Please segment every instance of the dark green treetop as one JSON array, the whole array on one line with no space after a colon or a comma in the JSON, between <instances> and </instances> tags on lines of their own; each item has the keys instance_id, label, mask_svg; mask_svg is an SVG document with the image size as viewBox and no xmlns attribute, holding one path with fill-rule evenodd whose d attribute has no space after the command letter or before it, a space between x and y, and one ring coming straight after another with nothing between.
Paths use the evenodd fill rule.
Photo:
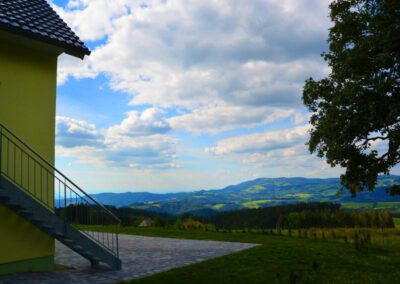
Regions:
<instances>
[{"instance_id":1,"label":"dark green treetop","mask_svg":"<svg viewBox=\"0 0 400 284\"><path fill-rule=\"evenodd\" d=\"M330 4L330 15L333 25L329 33L329 52L321 54L331 69L329 76L318 81L311 78L306 81L303 92L303 101L311 113L310 123L312 127L308 144L310 152L322 157L332 166L342 166L346 171L341 176L342 185L350 190L353 196L364 189L374 190L378 174L388 174L393 167L400 162L400 0L336 0ZM399 192L399 186L392 186L391 193Z\"/></svg>"}]
</instances>

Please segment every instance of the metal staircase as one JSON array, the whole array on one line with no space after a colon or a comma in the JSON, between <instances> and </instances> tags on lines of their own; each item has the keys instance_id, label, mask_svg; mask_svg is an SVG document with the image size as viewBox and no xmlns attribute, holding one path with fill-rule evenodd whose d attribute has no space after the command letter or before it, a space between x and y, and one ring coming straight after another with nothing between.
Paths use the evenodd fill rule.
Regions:
<instances>
[{"instance_id":1,"label":"metal staircase","mask_svg":"<svg viewBox=\"0 0 400 284\"><path fill-rule=\"evenodd\" d=\"M39 154L3 125L0 123L0 203L6 206L20 216L47 234L58 240L91 262L93 268L101 262L116 270L121 269L121 262L119 258L118 231L120 220L109 210L91 197L48 162ZM110 227L110 233L87 231L79 230L86 225L100 225Z\"/></svg>"}]
</instances>

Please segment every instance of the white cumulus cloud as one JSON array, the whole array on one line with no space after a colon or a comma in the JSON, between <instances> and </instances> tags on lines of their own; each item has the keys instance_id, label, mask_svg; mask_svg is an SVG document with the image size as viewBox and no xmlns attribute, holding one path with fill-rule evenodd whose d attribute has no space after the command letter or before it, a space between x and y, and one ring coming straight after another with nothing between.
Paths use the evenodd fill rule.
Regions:
<instances>
[{"instance_id":1,"label":"white cumulus cloud","mask_svg":"<svg viewBox=\"0 0 400 284\"><path fill-rule=\"evenodd\" d=\"M278 120L288 117L294 113L294 111L290 109L263 107L255 108L236 106L215 106L196 109L190 113L172 117L168 120L173 128L187 130L195 134L203 134L201 133L216 134L222 132L239 128L253 128L260 125L269 124Z\"/></svg>"},{"instance_id":2,"label":"white cumulus cloud","mask_svg":"<svg viewBox=\"0 0 400 284\"><path fill-rule=\"evenodd\" d=\"M96 126L85 121L75 119L67 117L58 116L56 119L56 143L61 146L67 148L71 148L79 146L101 146L103 137L96 128Z\"/></svg>"},{"instance_id":3,"label":"white cumulus cloud","mask_svg":"<svg viewBox=\"0 0 400 284\"><path fill-rule=\"evenodd\" d=\"M124 0L70 0L64 8L53 5L62 17L77 33L83 40L94 46L91 55L82 61L68 56L61 56L59 61L58 84L68 84L69 78L106 78L111 90L126 93L131 107L145 111L129 111L123 121L106 129L98 129L81 121L68 120L60 121L57 140L60 153L76 157L85 162L144 169L180 167L176 148L179 142L174 136L180 130L191 132L183 140L197 139L189 135L219 135L230 138L221 139L206 148L207 155L191 145L179 145L189 153L185 161L211 159L215 165L227 165L232 157L251 166L266 168L275 167L276 172L291 168L290 174L295 174L298 166L309 168L316 163L306 150L308 115L301 103L301 94L305 79L312 77L319 78L329 73L329 69L319 55L327 48L326 41L331 24L328 17L328 6L331 0L225 0L200 1L196 0L150 0L146 1ZM83 125L85 131L67 131L71 124ZM265 131L266 127L284 130Z\"/></svg>"},{"instance_id":4,"label":"white cumulus cloud","mask_svg":"<svg viewBox=\"0 0 400 284\"><path fill-rule=\"evenodd\" d=\"M102 73L108 76L111 88L131 94L130 105L149 105L162 108L183 107L195 113L200 109L216 108L215 112L222 106L230 105L236 107L301 107L300 93L306 78L312 76L320 77L327 73L327 68L319 56L320 52L326 48L327 29L330 25L327 14L329 0L319 1L304 0L300 1L289 0L281 1L268 0L244 1L189 1L185 0L163 1L140 1L74 0L64 9L58 8L62 17L73 27L82 38L89 41L103 39L104 43L95 48L91 56L79 63L73 59L62 59L59 68L59 83L64 83L70 75L77 78L94 77ZM226 129L230 129L228 119ZM204 132L215 132L211 129Z\"/></svg>"},{"instance_id":5,"label":"white cumulus cloud","mask_svg":"<svg viewBox=\"0 0 400 284\"><path fill-rule=\"evenodd\" d=\"M218 155L246 153L261 153L277 149L282 149L287 148L305 141L308 134L309 126L299 126L292 129L271 131L247 135L238 136L218 141L215 147L206 148L206 152Z\"/></svg>"},{"instance_id":6,"label":"white cumulus cloud","mask_svg":"<svg viewBox=\"0 0 400 284\"><path fill-rule=\"evenodd\" d=\"M57 155L73 157L77 158L80 162L99 165L106 165L118 167L124 167L150 169L156 169L176 167L175 159L177 158L176 149L177 140L169 135L163 134L170 128L155 109L147 109L142 112L131 112L127 114L128 116L121 124L112 126L106 129L99 130L95 125L84 121L66 117L57 117L56 143L57 147Z\"/></svg>"},{"instance_id":7,"label":"white cumulus cloud","mask_svg":"<svg viewBox=\"0 0 400 284\"><path fill-rule=\"evenodd\" d=\"M115 136L121 135L134 136L145 136L157 134L162 134L167 132L171 130L169 123L163 117L164 113L162 110L155 108L149 108L140 113L136 111L132 111L127 114L127 118L123 120L121 124L111 127L107 131L108 135Z\"/></svg>"}]
</instances>

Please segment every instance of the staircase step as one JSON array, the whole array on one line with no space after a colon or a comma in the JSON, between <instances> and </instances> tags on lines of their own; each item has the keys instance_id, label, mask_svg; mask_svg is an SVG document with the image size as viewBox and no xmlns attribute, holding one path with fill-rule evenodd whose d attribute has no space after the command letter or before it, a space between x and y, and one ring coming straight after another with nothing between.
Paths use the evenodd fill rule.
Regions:
<instances>
[{"instance_id":1,"label":"staircase step","mask_svg":"<svg viewBox=\"0 0 400 284\"><path fill-rule=\"evenodd\" d=\"M36 225L39 226L42 224L43 224L43 220L38 219L34 218L33 218L29 220L31 223Z\"/></svg>"},{"instance_id":2,"label":"staircase step","mask_svg":"<svg viewBox=\"0 0 400 284\"><path fill-rule=\"evenodd\" d=\"M61 216L56 216L55 212L44 207L36 200L29 196L14 184L1 178L0 199L0 204L3 204L44 232L50 236L58 240L90 261L94 268L100 263L108 264L112 268L117 270L121 268L120 261L117 256L107 250L107 247L97 242L85 234Z\"/></svg>"},{"instance_id":3,"label":"staircase step","mask_svg":"<svg viewBox=\"0 0 400 284\"><path fill-rule=\"evenodd\" d=\"M81 253L91 260L96 262L100 262L101 260L101 259L95 256L90 252L88 251L83 251L85 252Z\"/></svg>"},{"instance_id":4,"label":"staircase step","mask_svg":"<svg viewBox=\"0 0 400 284\"><path fill-rule=\"evenodd\" d=\"M12 202L6 201L5 204L10 208L16 211L23 209L25 209L20 205Z\"/></svg>"},{"instance_id":5,"label":"staircase step","mask_svg":"<svg viewBox=\"0 0 400 284\"><path fill-rule=\"evenodd\" d=\"M8 199L9 201L9 197L5 195L0 195L0 201L7 202Z\"/></svg>"},{"instance_id":6,"label":"staircase step","mask_svg":"<svg viewBox=\"0 0 400 284\"><path fill-rule=\"evenodd\" d=\"M53 232L50 234L54 237L59 238L61 238L65 235L63 233L56 231L54 232Z\"/></svg>"},{"instance_id":7,"label":"staircase step","mask_svg":"<svg viewBox=\"0 0 400 284\"><path fill-rule=\"evenodd\" d=\"M39 227L47 231L54 231L54 227L47 225L43 225L45 224L39 226Z\"/></svg>"},{"instance_id":8,"label":"staircase step","mask_svg":"<svg viewBox=\"0 0 400 284\"><path fill-rule=\"evenodd\" d=\"M91 252L87 251L84 251L83 254L89 258L94 258L94 256Z\"/></svg>"},{"instance_id":9,"label":"staircase step","mask_svg":"<svg viewBox=\"0 0 400 284\"><path fill-rule=\"evenodd\" d=\"M63 242L67 243L71 243L75 242L71 239L65 238L67 239L63 239Z\"/></svg>"},{"instance_id":10,"label":"staircase step","mask_svg":"<svg viewBox=\"0 0 400 284\"><path fill-rule=\"evenodd\" d=\"M29 219L29 217L31 217L33 213L29 211L25 210L22 210L18 212L18 214L24 217Z\"/></svg>"},{"instance_id":11,"label":"staircase step","mask_svg":"<svg viewBox=\"0 0 400 284\"><path fill-rule=\"evenodd\" d=\"M76 245L71 247L75 250L81 251L83 248L82 246Z\"/></svg>"}]
</instances>

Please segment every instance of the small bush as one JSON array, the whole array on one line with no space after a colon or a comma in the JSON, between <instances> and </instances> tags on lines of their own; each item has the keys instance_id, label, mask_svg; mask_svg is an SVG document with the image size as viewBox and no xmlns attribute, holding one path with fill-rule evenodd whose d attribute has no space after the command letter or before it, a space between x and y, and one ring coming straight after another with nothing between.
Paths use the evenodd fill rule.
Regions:
<instances>
[{"instance_id":1,"label":"small bush","mask_svg":"<svg viewBox=\"0 0 400 284\"><path fill-rule=\"evenodd\" d=\"M311 265L313 271L317 272L318 271L321 269L321 264L319 262L315 261L313 261Z\"/></svg>"},{"instance_id":2,"label":"small bush","mask_svg":"<svg viewBox=\"0 0 400 284\"><path fill-rule=\"evenodd\" d=\"M299 282L302 281L303 277L303 271L301 270L297 271L293 271L290 273L289 282L291 284L301 283Z\"/></svg>"}]
</instances>

